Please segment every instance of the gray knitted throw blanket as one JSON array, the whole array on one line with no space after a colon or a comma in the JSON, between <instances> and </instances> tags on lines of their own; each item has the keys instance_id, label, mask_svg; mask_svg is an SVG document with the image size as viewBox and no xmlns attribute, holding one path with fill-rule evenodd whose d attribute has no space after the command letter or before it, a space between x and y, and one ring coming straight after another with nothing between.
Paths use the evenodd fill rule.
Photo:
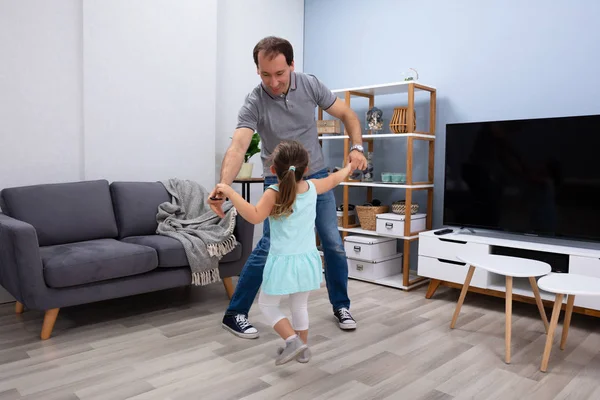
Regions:
<instances>
[{"instance_id":1,"label":"gray knitted throw blanket","mask_svg":"<svg viewBox=\"0 0 600 400\"><path fill-rule=\"evenodd\" d=\"M192 275L192 284L198 286L206 285L221 280L218 267L219 259L236 248L236 240L233 234L237 212L230 202L225 202L222 207L226 217L222 219L212 211L207 203L209 193L203 186L193 181L173 178L161 182L172 197L172 201L159 204L157 216L158 227L156 233L174 238L180 241L184 247Z\"/></svg>"}]
</instances>

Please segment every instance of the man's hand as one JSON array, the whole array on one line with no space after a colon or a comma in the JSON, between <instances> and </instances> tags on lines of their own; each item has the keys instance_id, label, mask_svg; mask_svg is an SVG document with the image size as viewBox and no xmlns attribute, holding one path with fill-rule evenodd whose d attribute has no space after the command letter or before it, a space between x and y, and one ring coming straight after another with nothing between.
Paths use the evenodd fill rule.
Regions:
<instances>
[{"instance_id":1,"label":"man's hand","mask_svg":"<svg viewBox=\"0 0 600 400\"><path fill-rule=\"evenodd\" d=\"M365 170L367 167L367 161L364 155L364 154L357 150L354 150L349 153L349 160L352 167L352 170Z\"/></svg>"},{"instance_id":2,"label":"man's hand","mask_svg":"<svg viewBox=\"0 0 600 400\"><path fill-rule=\"evenodd\" d=\"M218 189L219 185L217 185L209 195L209 199L207 201L212 211L216 214L221 218L226 217L222 209L222 206L225 200L225 196L221 193L219 193Z\"/></svg>"}]
</instances>

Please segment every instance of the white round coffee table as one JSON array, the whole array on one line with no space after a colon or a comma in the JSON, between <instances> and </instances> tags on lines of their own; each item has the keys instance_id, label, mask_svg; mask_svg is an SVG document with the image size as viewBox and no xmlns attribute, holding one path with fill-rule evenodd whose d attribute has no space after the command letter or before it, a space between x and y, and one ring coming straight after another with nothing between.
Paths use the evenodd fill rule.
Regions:
<instances>
[{"instance_id":1,"label":"white round coffee table","mask_svg":"<svg viewBox=\"0 0 600 400\"><path fill-rule=\"evenodd\" d=\"M511 331L512 309L512 298L513 278L528 278L534 294L537 306L547 333L549 326L548 321L539 292L535 277L545 275L551 272L551 268L549 264L540 261L506 256L486 254L488 255L457 255L457 258L463 262L467 263L469 267L451 323L450 328L454 328L472 278L476 268L481 268L493 273L506 276L505 315L506 320L505 327L505 362L510 364Z\"/></svg>"},{"instance_id":2,"label":"white round coffee table","mask_svg":"<svg viewBox=\"0 0 600 400\"><path fill-rule=\"evenodd\" d=\"M548 292L555 293L556 295L550 323L540 369L542 372L546 372L552 347L553 339L563 303L564 295L568 295L560 345L560 349L564 350L568 334L573 308L574 301L576 295L596 296L600 296L600 278L568 273L553 273L541 278L538 283L539 287Z\"/></svg>"}]
</instances>

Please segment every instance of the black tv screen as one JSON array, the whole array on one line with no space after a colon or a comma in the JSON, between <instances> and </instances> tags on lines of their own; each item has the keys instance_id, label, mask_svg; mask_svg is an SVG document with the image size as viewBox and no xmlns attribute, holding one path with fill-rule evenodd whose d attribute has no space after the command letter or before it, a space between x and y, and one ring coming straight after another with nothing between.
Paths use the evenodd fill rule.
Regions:
<instances>
[{"instance_id":1,"label":"black tv screen","mask_svg":"<svg viewBox=\"0 0 600 400\"><path fill-rule=\"evenodd\" d=\"M446 127L444 202L443 225L496 230L531 235L600 241L600 115L449 124Z\"/></svg>"}]
</instances>

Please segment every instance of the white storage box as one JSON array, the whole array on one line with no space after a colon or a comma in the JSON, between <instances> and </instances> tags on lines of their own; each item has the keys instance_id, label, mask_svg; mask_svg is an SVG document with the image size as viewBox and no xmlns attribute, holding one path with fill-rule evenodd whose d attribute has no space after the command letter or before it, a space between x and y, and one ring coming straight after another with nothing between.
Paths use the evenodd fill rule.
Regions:
<instances>
[{"instance_id":1,"label":"white storage box","mask_svg":"<svg viewBox=\"0 0 600 400\"><path fill-rule=\"evenodd\" d=\"M404 236L405 220L405 214L385 213L376 215L376 232L381 234L399 236ZM411 231L414 232L422 231L426 229L426 214L422 213L411 215Z\"/></svg>"},{"instance_id":2,"label":"white storage box","mask_svg":"<svg viewBox=\"0 0 600 400\"><path fill-rule=\"evenodd\" d=\"M396 239L383 237L359 235L346 236L344 245L347 257L359 260L371 261L396 254Z\"/></svg>"},{"instance_id":3,"label":"white storage box","mask_svg":"<svg viewBox=\"0 0 600 400\"><path fill-rule=\"evenodd\" d=\"M372 261L359 260L348 258L348 272L350 277L371 280L375 280L394 275L399 275L402 271L402 253L397 253L397 254Z\"/></svg>"}]
</instances>

